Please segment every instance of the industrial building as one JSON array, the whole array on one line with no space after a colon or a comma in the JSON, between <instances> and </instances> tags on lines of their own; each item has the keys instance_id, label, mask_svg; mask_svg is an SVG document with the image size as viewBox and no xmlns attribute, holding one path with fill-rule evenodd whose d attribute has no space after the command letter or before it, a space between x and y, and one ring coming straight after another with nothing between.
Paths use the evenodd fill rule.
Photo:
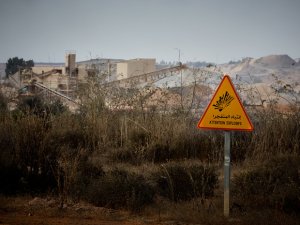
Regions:
<instances>
[{"instance_id":1,"label":"industrial building","mask_svg":"<svg viewBox=\"0 0 300 225\"><path fill-rule=\"evenodd\" d=\"M156 70L155 66L156 60L154 59L136 58L138 59L127 60L120 62L117 63L116 79L119 80L129 78L136 76L153 72Z\"/></svg>"},{"instance_id":2,"label":"industrial building","mask_svg":"<svg viewBox=\"0 0 300 225\"><path fill-rule=\"evenodd\" d=\"M141 58L129 60L103 59L94 59L82 62L76 63L76 53L72 51L73 52L66 52L64 64L42 65L37 65L29 69L21 69L15 74L9 77L10 82L16 87L19 88L24 95L30 94L30 90L34 90L29 86L33 86L37 89L42 90L38 93L51 93L51 95L55 95L62 98L73 99L77 98L78 85L81 83L86 83L89 77L97 77L99 82L103 84L116 82L129 78L137 78L152 73L156 71L155 64L155 59L149 59ZM148 79L146 77L142 79Z\"/></svg>"}]
</instances>

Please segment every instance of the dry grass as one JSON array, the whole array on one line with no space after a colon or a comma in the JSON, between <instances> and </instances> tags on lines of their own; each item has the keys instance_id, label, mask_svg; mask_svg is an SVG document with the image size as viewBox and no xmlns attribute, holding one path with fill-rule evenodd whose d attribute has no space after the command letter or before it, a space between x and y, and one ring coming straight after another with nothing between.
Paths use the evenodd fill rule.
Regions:
<instances>
[{"instance_id":1,"label":"dry grass","mask_svg":"<svg viewBox=\"0 0 300 225\"><path fill-rule=\"evenodd\" d=\"M144 181L154 188L154 193L153 203L147 202L146 207L142 214L161 221L184 221L188 223L223 224L294 224L298 217L294 215L288 215L279 210L270 209L266 207L258 209L241 209L232 202L232 216L238 220L229 222L223 218L222 205L222 183L220 175L219 189L215 189L215 195L208 198L192 198L192 200L184 201L178 199L176 203L163 197L151 179L151 175L162 171L165 165L173 164L177 166L189 166L194 164L215 165L218 171L222 171L224 137L222 132L201 131L196 128L198 118L187 111L180 109L168 111L156 109L150 110L143 108L143 104L136 105L130 110L111 110L104 106L102 96L95 90L89 97L87 104L83 106L77 114L62 110L55 113L48 111L44 111L43 105L36 106L25 110L21 108L11 112L2 109L0 117L0 144L2 148L0 155L0 170L1 180L6 180L1 187L1 194L17 194L48 195L60 196L62 203L84 199L84 194L90 182L114 170L123 170L129 174L133 173L143 177ZM256 129L251 133L233 132L232 143L232 162L237 166L237 171L241 168L246 171L272 156L276 158L282 155L300 155L300 113L298 109L286 114L270 109L268 110L254 110L249 113ZM175 171L174 177L189 176ZM75 190L69 187L76 187ZM241 173L232 171L236 174Z\"/></svg>"}]
</instances>

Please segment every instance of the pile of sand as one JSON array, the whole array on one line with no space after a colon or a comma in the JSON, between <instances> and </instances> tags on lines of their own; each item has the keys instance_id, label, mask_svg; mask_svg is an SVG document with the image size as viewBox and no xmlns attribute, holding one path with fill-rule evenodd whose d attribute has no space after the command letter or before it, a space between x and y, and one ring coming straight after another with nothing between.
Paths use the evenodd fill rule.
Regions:
<instances>
[{"instance_id":1,"label":"pile of sand","mask_svg":"<svg viewBox=\"0 0 300 225\"><path fill-rule=\"evenodd\" d=\"M287 55L270 55L268 56L267 56L259 58L256 60L255 61L256 64L261 64L265 66L272 67L280 67L280 68L284 67L288 67L292 66L296 64L296 61L292 59L292 58Z\"/></svg>"}]
</instances>

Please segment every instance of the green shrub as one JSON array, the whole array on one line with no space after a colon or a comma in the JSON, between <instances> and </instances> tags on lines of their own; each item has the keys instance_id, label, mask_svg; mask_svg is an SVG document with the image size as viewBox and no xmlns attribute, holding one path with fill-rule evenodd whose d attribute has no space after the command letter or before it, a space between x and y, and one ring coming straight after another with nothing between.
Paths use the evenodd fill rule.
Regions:
<instances>
[{"instance_id":1,"label":"green shrub","mask_svg":"<svg viewBox=\"0 0 300 225\"><path fill-rule=\"evenodd\" d=\"M218 184L218 179L217 174L214 167L206 166L200 164L182 165L172 163L162 166L160 171L152 175L152 179L156 182L158 193L163 196L168 198L173 201L189 200L195 197L199 197L206 198L213 195L214 191Z\"/></svg>"},{"instance_id":2,"label":"green shrub","mask_svg":"<svg viewBox=\"0 0 300 225\"><path fill-rule=\"evenodd\" d=\"M59 100L55 100L55 101L46 105L47 113L50 113L54 115L58 115L68 111L68 108L62 103L63 102Z\"/></svg>"},{"instance_id":3,"label":"green shrub","mask_svg":"<svg viewBox=\"0 0 300 225\"><path fill-rule=\"evenodd\" d=\"M141 210L144 206L152 202L154 195L154 190L146 181L142 176L131 173L124 170L115 169L111 171L106 173L102 176L90 183L87 189L86 199L97 206L102 206L114 208L126 208L133 211L137 211Z\"/></svg>"},{"instance_id":4,"label":"green shrub","mask_svg":"<svg viewBox=\"0 0 300 225\"><path fill-rule=\"evenodd\" d=\"M79 148L84 146L85 145L85 141L81 130L77 129L72 130L72 127L66 127L64 128L57 128L57 130L53 129L46 135L44 141L45 147L49 150L55 151L61 147L59 146L66 146L73 149Z\"/></svg>"},{"instance_id":5,"label":"green shrub","mask_svg":"<svg viewBox=\"0 0 300 225\"><path fill-rule=\"evenodd\" d=\"M192 181L184 167L176 165L170 165L172 166L162 167L162 175L158 181L158 185L160 189L160 193L164 196L168 197L171 201L187 200L192 198L194 193L193 192L193 186Z\"/></svg>"},{"instance_id":6,"label":"green shrub","mask_svg":"<svg viewBox=\"0 0 300 225\"><path fill-rule=\"evenodd\" d=\"M283 210L283 211L288 212L295 211L300 212L300 156L277 156L261 164L250 170L240 174L234 178L234 192L238 200L241 201L250 206L256 206L260 205Z\"/></svg>"},{"instance_id":7,"label":"green shrub","mask_svg":"<svg viewBox=\"0 0 300 225\"><path fill-rule=\"evenodd\" d=\"M87 198L87 190L91 190L91 186L93 186L95 182L100 179L105 175L104 171L101 167L97 167L88 162L88 161L84 156L79 163L75 176L74 180L70 187L69 193L68 193L71 198L76 201L80 200L81 199Z\"/></svg>"},{"instance_id":8,"label":"green shrub","mask_svg":"<svg viewBox=\"0 0 300 225\"><path fill-rule=\"evenodd\" d=\"M195 196L200 196L204 198L210 197L214 195L214 192L218 185L218 176L216 170L216 168L210 166L204 165L193 165L188 168L188 170L193 181L193 185Z\"/></svg>"},{"instance_id":9,"label":"green shrub","mask_svg":"<svg viewBox=\"0 0 300 225\"><path fill-rule=\"evenodd\" d=\"M2 113L6 112L8 108L7 105L8 101L7 97L2 94L2 92L0 92L0 112Z\"/></svg>"},{"instance_id":10,"label":"green shrub","mask_svg":"<svg viewBox=\"0 0 300 225\"><path fill-rule=\"evenodd\" d=\"M22 177L23 175L21 169L10 161L9 163L4 163L4 162L1 156L0 169L0 180L2 181L0 187L0 193L3 194L10 195L19 193L23 192L27 185L23 182L22 181ZM5 161L9 160L11 159L5 159L7 160Z\"/></svg>"},{"instance_id":11,"label":"green shrub","mask_svg":"<svg viewBox=\"0 0 300 225\"><path fill-rule=\"evenodd\" d=\"M251 134L246 143L247 147L246 158L250 158L254 159L263 160L269 159L270 157L275 155L290 154L300 154L300 147L299 143L300 137L300 113L299 109L288 114L284 114L279 112L268 110L257 114L253 116L253 121L255 129ZM243 140L238 139L239 145L243 145Z\"/></svg>"},{"instance_id":12,"label":"green shrub","mask_svg":"<svg viewBox=\"0 0 300 225\"><path fill-rule=\"evenodd\" d=\"M222 136L221 134L216 132L212 135L210 135L210 132L204 133L198 130L194 130L197 128L192 128L189 130L177 130L175 135L174 133L171 137L164 137L164 140L152 140L152 142L146 150L146 159L154 163L165 163L171 160L194 159L207 160L211 162L217 162L222 158L220 153L220 149L223 148L219 143L223 143Z\"/></svg>"},{"instance_id":13,"label":"green shrub","mask_svg":"<svg viewBox=\"0 0 300 225\"><path fill-rule=\"evenodd\" d=\"M110 150L109 155L109 159L110 159L114 162L129 163L135 165L140 164L141 162L141 155L143 155L132 147L131 148L126 146L127 147Z\"/></svg>"},{"instance_id":14,"label":"green shrub","mask_svg":"<svg viewBox=\"0 0 300 225\"><path fill-rule=\"evenodd\" d=\"M136 130L132 130L129 134L129 139L134 146L147 145L147 144L149 141L149 133L147 133L147 132L143 130L139 130L135 129Z\"/></svg>"},{"instance_id":15,"label":"green shrub","mask_svg":"<svg viewBox=\"0 0 300 225\"><path fill-rule=\"evenodd\" d=\"M169 146L168 146L164 144L156 143L152 145L147 149L146 155L146 159L149 161L154 162L152 163L166 162L171 159L170 150Z\"/></svg>"}]
</instances>

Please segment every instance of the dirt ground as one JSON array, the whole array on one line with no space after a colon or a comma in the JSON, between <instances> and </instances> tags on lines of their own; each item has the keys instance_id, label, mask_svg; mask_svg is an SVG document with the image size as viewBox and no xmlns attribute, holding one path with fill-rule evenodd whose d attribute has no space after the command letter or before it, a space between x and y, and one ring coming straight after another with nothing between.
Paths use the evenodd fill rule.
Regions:
<instances>
[{"instance_id":1,"label":"dirt ground","mask_svg":"<svg viewBox=\"0 0 300 225\"><path fill-rule=\"evenodd\" d=\"M58 208L57 201L51 199L33 198L23 197L14 198L0 197L0 224L3 225L121 225L132 225L159 224L158 221L144 221L144 219L132 215L128 212L119 210L112 210L99 207L95 207L84 203L80 203L69 205L65 205L62 209Z\"/></svg>"},{"instance_id":2,"label":"dirt ground","mask_svg":"<svg viewBox=\"0 0 300 225\"><path fill-rule=\"evenodd\" d=\"M26 197L6 197L0 196L0 225L155 225L232 225L293 225L300 224L299 215L290 215L265 209L253 211L248 211L241 213L236 212L232 209L231 214L231 218L227 219L222 217L222 212L216 208L223 208L218 204L211 212L207 211L209 207L204 208L205 212L190 210L191 204L182 202L178 204L170 203L165 203L157 204L139 214L130 212L125 210L114 210L106 208L94 206L83 202L77 203L70 203L60 208L57 200L52 198Z\"/></svg>"},{"instance_id":3,"label":"dirt ground","mask_svg":"<svg viewBox=\"0 0 300 225\"><path fill-rule=\"evenodd\" d=\"M63 217L50 217L42 215L34 215L32 216L22 215L22 213L15 213L11 214L0 214L0 224L5 225L61 225L59 224L68 225L117 225L121 224L128 225L140 225L145 224L145 223L137 221L115 221L106 219L96 218L77 218L65 216Z\"/></svg>"}]
</instances>

